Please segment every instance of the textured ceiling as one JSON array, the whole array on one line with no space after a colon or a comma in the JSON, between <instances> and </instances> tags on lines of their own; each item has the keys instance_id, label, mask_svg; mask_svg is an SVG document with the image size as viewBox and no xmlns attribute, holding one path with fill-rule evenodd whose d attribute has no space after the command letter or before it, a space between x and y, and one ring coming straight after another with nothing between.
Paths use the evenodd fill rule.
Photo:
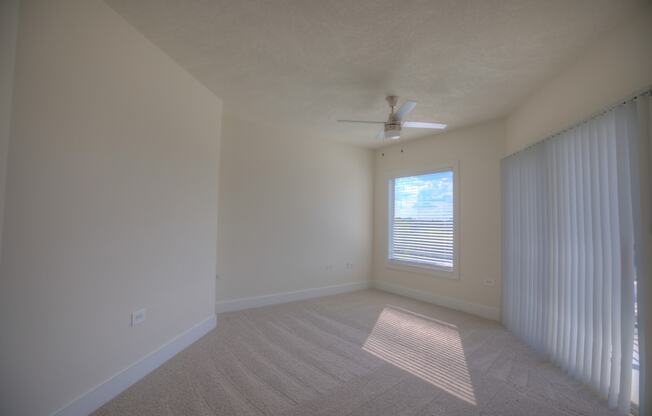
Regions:
<instances>
[{"instance_id":1,"label":"textured ceiling","mask_svg":"<svg viewBox=\"0 0 652 416\"><path fill-rule=\"evenodd\" d=\"M383 96L391 93L420 103L409 117L413 120L443 122L454 128L504 116L543 82L553 76L599 36L629 18L646 1L628 0L224 0L105 0L110 6L224 100L225 111L245 120L259 119L263 123L283 129L290 128L299 133L369 147L377 147L386 143L374 138L379 127L372 125L343 125L335 122L340 118L385 120L388 110ZM409 130L402 140L434 134L426 130Z\"/></svg>"}]
</instances>

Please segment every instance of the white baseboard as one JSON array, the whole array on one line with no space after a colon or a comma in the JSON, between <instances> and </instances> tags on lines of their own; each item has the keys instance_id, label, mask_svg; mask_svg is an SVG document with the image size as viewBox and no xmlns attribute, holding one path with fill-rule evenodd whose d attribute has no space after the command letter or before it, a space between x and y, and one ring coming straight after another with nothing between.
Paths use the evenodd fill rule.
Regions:
<instances>
[{"instance_id":1,"label":"white baseboard","mask_svg":"<svg viewBox=\"0 0 652 416\"><path fill-rule=\"evenodd\" d=\"M219 301L216 304L216 313L221 313L265 306L303 300L353 291L366 289L372 286L370 281L356 282L324 287L314 288L290 292L277 293L231 300Z\"/></svg>"},{"instance_id":2,"label":"white baseboard","mask_svg":"<svg viewBox=\"0 0 652 416\"><path fill-rule=\"evenodd\" d=\"M171 358L216 327L216 316L214 315L202 321L129 366L87 392L52 414L52 416L85 416L94 411Z\"/></svg>"},{"instance_id":3,"label":"white baseboard","mask_svg":"<svg viewBox=\"0 0 652 416\"><path fill-rule=\"evenodd\" d=\"M472 303L449 297L440 296L414 289L401 286L386 282L378 281L373 281L372 286L377 289L411 298L464 312L482 317L482 318L500 321L500 311L498 308Z\"/></svg>"}]
</instances>

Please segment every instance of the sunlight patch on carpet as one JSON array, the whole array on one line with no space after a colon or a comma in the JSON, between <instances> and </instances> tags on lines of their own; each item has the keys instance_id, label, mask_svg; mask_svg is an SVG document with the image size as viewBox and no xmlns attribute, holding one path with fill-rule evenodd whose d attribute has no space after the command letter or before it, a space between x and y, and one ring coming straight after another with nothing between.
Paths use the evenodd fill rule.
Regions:
<instances>
[{"instance_id":1,"label":"sunlight patch on carpet","mask_svg":"<svg viewBox=\"0 0 652 416\"><path fill-rule=\"evenodd\" d=\"M363 345L363 349L385 361L398 367L471 404L476 405L474 392L457 326L397 307L389 306L383 309L372 331Z\"/></svg>"}]
</instances>

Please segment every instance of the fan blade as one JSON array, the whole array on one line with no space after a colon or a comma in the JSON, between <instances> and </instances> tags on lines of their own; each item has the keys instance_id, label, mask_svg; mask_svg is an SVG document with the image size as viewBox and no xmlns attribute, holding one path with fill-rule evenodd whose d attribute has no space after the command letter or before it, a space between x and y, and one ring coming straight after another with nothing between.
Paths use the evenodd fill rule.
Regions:
<instances>
[{"instance_id":1,"label":"fan blade","mask_svg":"<svg viewBox=\"0 0 652 416\"><path fill-rule=\"evenodd\" d=\"M403 127L411 128L432 129L444 129L448 126L445 124L439 123L425 122L411 121L407 121L402 123Z\"/></svg>"},{"instance_id":2,"label":"fan blade","mask_svg":"<svg viewBox=\"0 0 652 416\"><path fill-rule=\"evenodd\" d=\"M396 111L395 116L396 118L400 120L404 119L406 115L410 113L413 110L417 103L414 101L408 100Z\"/></svg>"},{"instance_id":3,"label":"fan blade","mask_svg":"<svg viewBox=\"0 0 652 416\"><path fill-rule=\"evenodd\" d=\"M385 124L385 121L370 121L352 120L337 120L337 122L348 123L355 123L374 124Z\"/></svg>"}]
</instances>

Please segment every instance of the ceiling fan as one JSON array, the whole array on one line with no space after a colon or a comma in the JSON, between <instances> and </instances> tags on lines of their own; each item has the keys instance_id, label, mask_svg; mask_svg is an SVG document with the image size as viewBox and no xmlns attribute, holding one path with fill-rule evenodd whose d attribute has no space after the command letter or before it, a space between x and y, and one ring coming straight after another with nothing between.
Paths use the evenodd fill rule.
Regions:
<instances>
[{"instance_id":1,"label":"ceiling fan","mask_svg":"<svg viewBox=\"0 0 652 416\"><path fill-rule=\"evenodd\" d=\"M430 122L407 121L403 119L413 110L417 103L410 100L406 101L399 109L395 111L398 100L398 96L390 95L385 98L391 109L387 121L372 121L350 120L336 120L339 122L350 123L383 124L384 128L380 131L376 137L380 139L391 139L395 140L400 138L401 130L403 128L439 129L444 129L448 126L446 124Z\"/></svg>"}]
</instances>

